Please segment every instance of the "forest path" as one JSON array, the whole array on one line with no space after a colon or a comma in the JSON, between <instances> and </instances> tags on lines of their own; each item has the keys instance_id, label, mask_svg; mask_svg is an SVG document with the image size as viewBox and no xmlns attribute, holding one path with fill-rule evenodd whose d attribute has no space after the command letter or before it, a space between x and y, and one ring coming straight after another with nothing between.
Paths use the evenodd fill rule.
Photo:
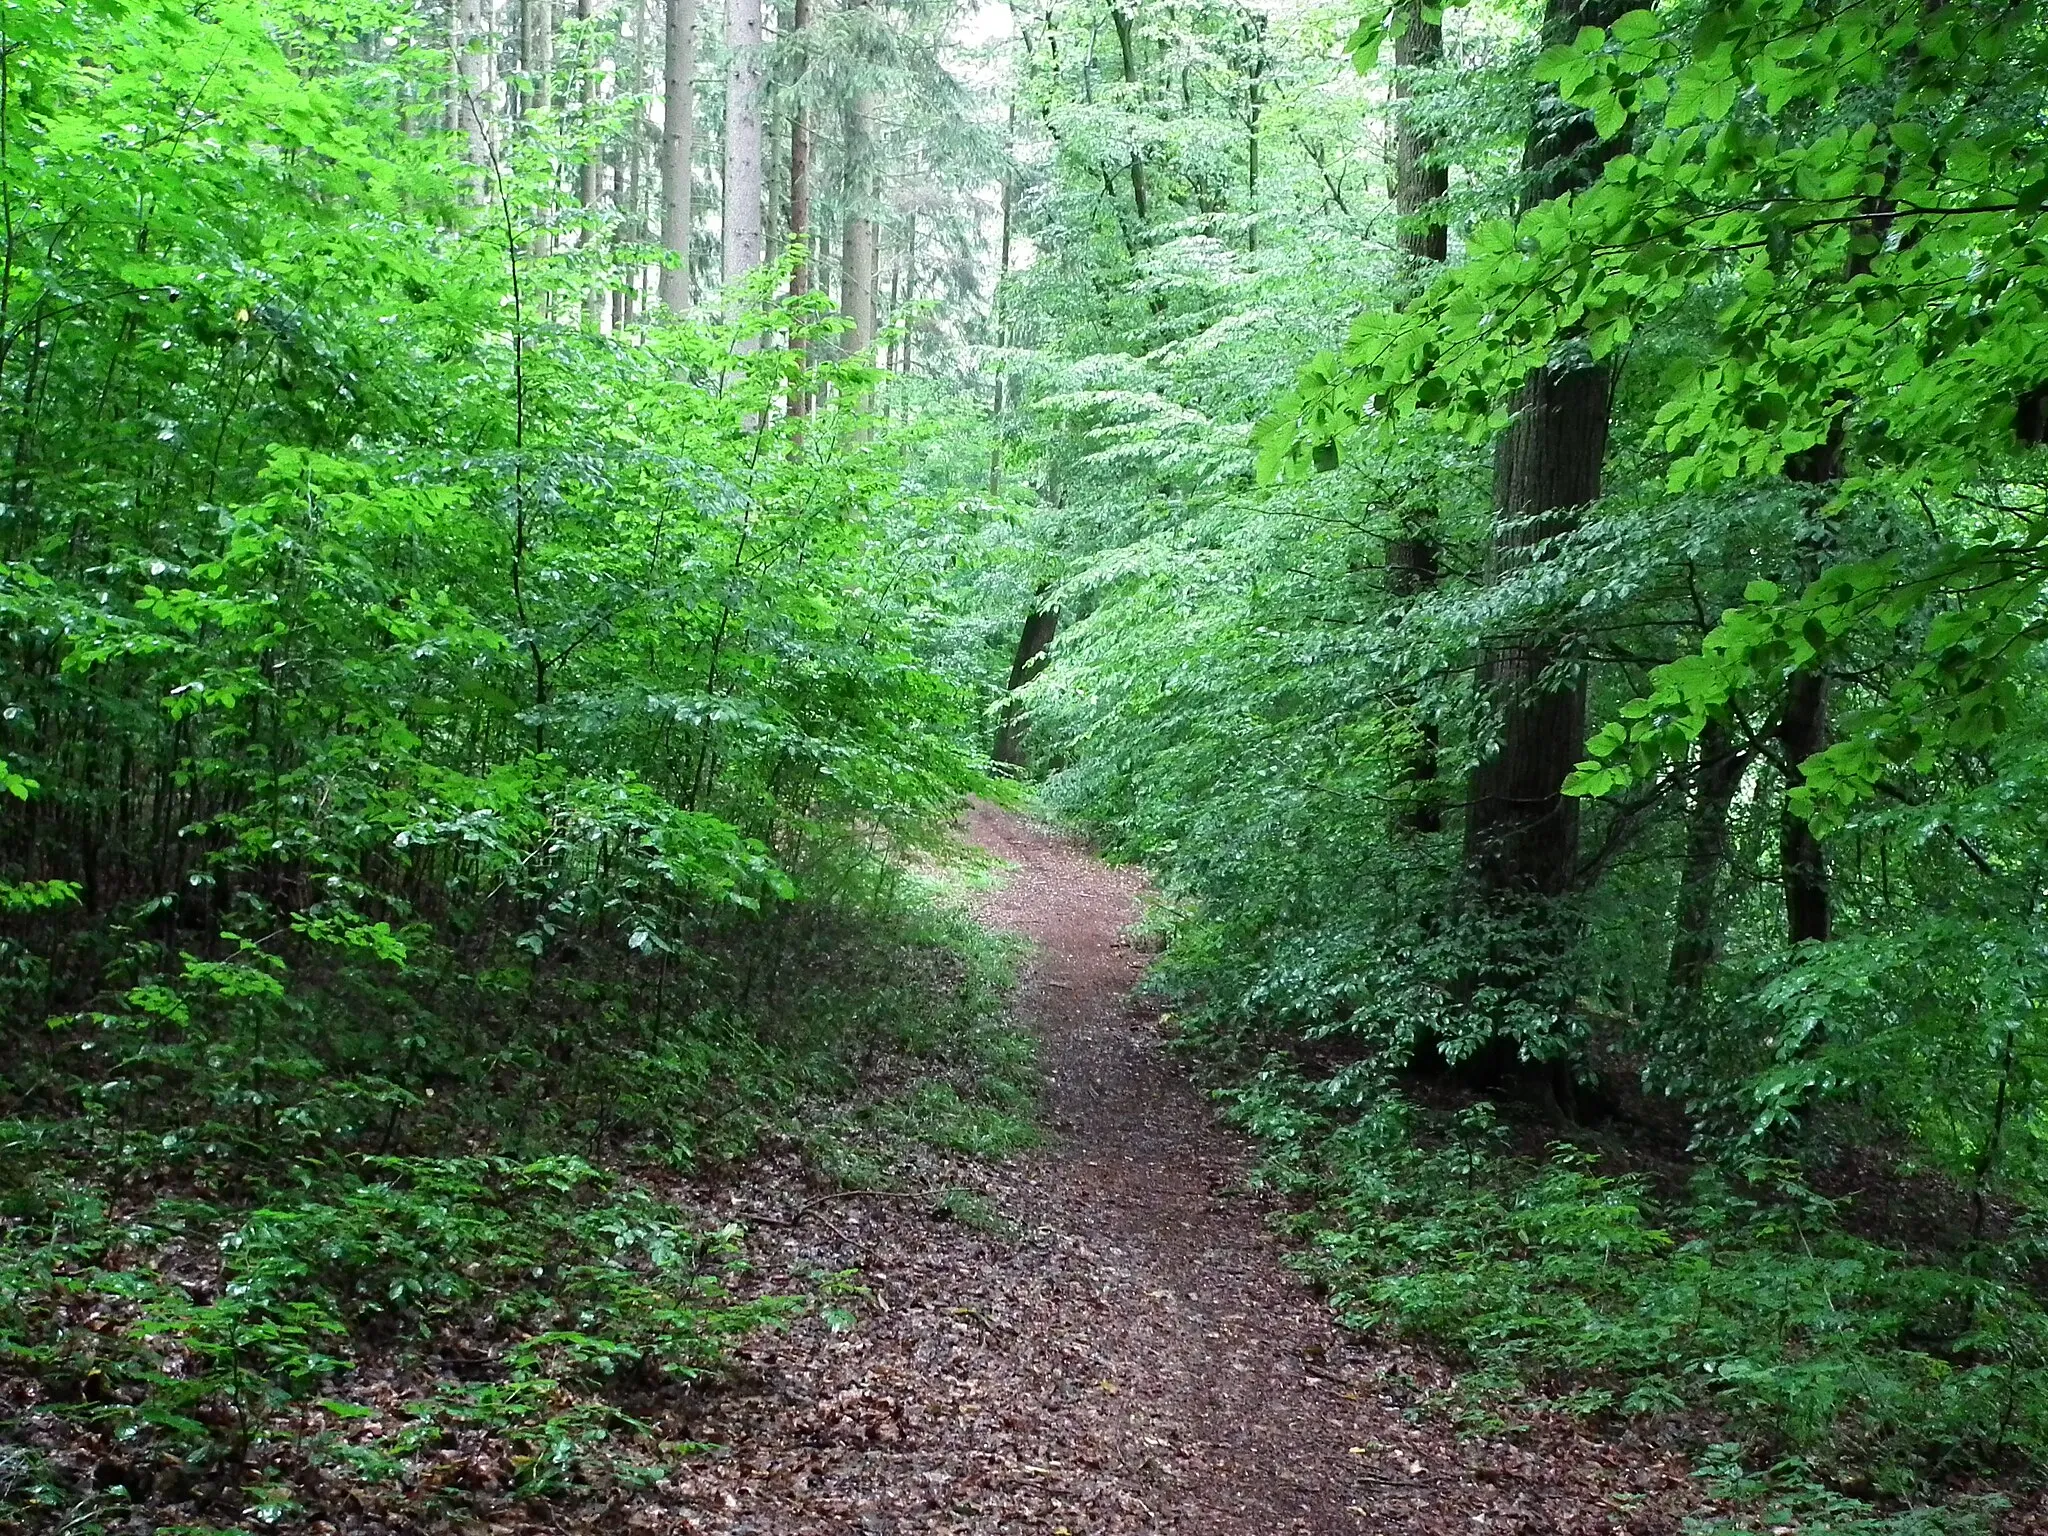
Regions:
<instances>
[{"instance_id":1,"label":"forest path","mask_svg":"<svg viewBox=\"0 0 2048 1536\"><path fill-rule=\"evenodd\" d=\"M1124 934L1138 914L1142 880L1021 817L979 805L966 818L967 838L1011 868L976 904L982 922L1032 942L1016 1006L1042 1043L1049 1145L989 1171L985 1196L1022 1230L1009 1237L979 1233L893 1202L848 1201L834 1210L882 1309L840 1342L791 1338L749 1350L765 1390L721 1413L735 1454L689 1480L728 1510L684 1527L729 1536L1039 1532L1041 1536L1392 1536L1396 1533L1675 1533L1683 1475L1670 1452L1597 1440L1569 1423L1539 1425L1518 1437L1459 1438L1432 1415L1410 1422L1403 1411L1449 1378L1426 1355L1351 1341L1283 1262L1258 1201L1242 1192L1247 1150L1161 1048L1156 1015L1131 995L1145 965Z\"/></svg>"}]
</instances>

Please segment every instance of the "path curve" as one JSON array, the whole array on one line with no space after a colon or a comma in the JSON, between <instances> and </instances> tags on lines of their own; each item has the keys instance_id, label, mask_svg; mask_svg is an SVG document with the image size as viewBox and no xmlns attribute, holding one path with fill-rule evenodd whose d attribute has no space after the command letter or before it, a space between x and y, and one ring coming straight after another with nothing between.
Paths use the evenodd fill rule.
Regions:
<instances>
[{"instance_id":1,"label":"path curve","mask_svg":"<svg viewBox=\"0 0 2048 1536\"><path fill-rule=\"evenodd\" d=\"M1244 1193L1245 1151L1162 1048L1156 1015L1132 996L1145 964L1125 934L1138 915L1142 880L1022 817L980 805L966 815L965 836L1011 869L976 905L984 923L1031 940L1016 1007L1043 1043L1050 1144L985 1174L988 1198L1022 1225L1021 1239L982 1235L885 1202L848 1201L834 1225L876 1295L876 1314L843 1341L801 1336L744 1350L758 1389L724 1401L705 1428L734 1451L686 1479L698 1509L680 1528L729 1536L840 1536L844 1533L1084 1536L1382 1536L1463 1533L1675 1533L1683 1468L1671 1450L1596 1440L1574 1425L1539 1426L1515 1439L1461 1439L1412 1407L1446 1375L1424 1354L1349 1340L1282 1260L1259 1203ZM790 1269L816 1253L792 1235Z\"/></svg>"}]
</instances>

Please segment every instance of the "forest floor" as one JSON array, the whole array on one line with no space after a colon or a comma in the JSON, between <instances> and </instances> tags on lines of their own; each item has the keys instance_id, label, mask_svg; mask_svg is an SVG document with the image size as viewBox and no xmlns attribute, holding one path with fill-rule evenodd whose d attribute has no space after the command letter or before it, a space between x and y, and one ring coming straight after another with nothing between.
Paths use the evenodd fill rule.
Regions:
<instances>
[{"instance_id":1,"label":"forest floor","mask_svg":"<svg viewBox=\"0 0 2048 1536\"><path fill-rule=\"evenodd\" d=\"M983 922L1031 942L1018 999L1019 1019L1041 1038L1047 1145L998 1164L948 1170L985 1217L962 1222L959 1204L846 1194L781 1217L785 1274L856 1269L866 1295L852 1329L806 1328L742 1345L737 1382L713 1396L694 1432L725 1447L678 1470L660 1502L625 1515L627 1526L750 1536L839 1533L1184 1533L1188 1536L1389 1536L1398 1532L1676 1532L1701 1497L1675 1447L1601 1435L1565 1417L1463 1434L1425 1404L1450 1378L1426 1353L1348 1338L1285 1264L1262 1201L1244 1190L1248 1153L1164 1048L1157 1013L1132 995L1145 964L1126 932L1138 915L1142 879L1011 813L977 806L964 823L969 840L1009 868L977 904ZM734 1193L735 1216L749 1221L748 1195Z\"/></svg>"}]
</instances>

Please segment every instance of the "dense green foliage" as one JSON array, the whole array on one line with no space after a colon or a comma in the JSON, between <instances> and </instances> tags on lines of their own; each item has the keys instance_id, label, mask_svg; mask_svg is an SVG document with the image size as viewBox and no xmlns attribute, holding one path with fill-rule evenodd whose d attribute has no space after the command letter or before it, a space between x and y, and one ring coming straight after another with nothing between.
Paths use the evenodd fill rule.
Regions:
<instances>
[{"instance_id":1,"label":"dense green foliage","mask_svg":"<svg viewBox=\"0 0 2048 1536\"><path fill-rule=\"evenodd\" d=\"M1015 317L1037 340L1024 441L1039 471L1062 635L1027 699L1049 800L1163 879L1164 985L1189 1041L1255 1078L1239 1108L1306 1209L1307 1263L1359 1325L1420 1333L1468 1359L1480 1391L1616 1414L1712 1409L1746 1451L1793 1455L1840 1490L1913 1497L2038 1465L2044 1449L2037 1215L2048 1203L2040 952L2042 399L2043 18L2036 7L1676 3L1642 10L1559 2L1540 6L1384 6L1299 16L1219 6L1141 14L1127 65L1079 5L1027 19L1027 81L1050 163ZM1508 1157L1458 1117L1477 1095L1583 1149Z\"/></svg>"},{"instance_id":2,"label":"dense green foliage","mask_svg":"<svg viewBox=\"0 0 2048 1536\"><path fill-rule=\"evenodd\" d=\"M600 259L555 180L586 124L537 114L507 125L480 167L440 125L450 61L426 13L389 3L93 4L10 7L0 49L0 666L4 670L0 1095L0 1363L10 1383L0 1526L100 1530L136 1498L276 1523L358 1481L365 1509L422 1496L451 1519L490 1501L634 1486L676 1454L678 1397L740 1334L833 1301L830 1274L796 1297L758 1294L726 1224L676 1191L673 1176L747 1157L767 1133L883 1180L905 1136L986 1152L1028 1139L1029 1051L997 1031L1006 959L892 870L980 779L985 633L966 603L1004 526L917 444L866 413L867 359L831 360L829 305L752 282L755 306L599 333L581 301ZM861 1077L944 1046L950 1074L867 1091ZM467 1483L438 1484L445 1447L464 1448Z\"/></svg>"},{"instance_id":3,"label":"dense green foliage","mask_svg":"<svg viewBox=\"0 0 2048 1536\"><path fill-rule=\"evenodd\" d=\"M47 1413L110 1448L103 1479L50 1457L7 1485L17 1524L147 1476L258 1510L304 1495L282 1440L403 1488L443 1437L503 1440L506 1485L534 1498L659 1476L662 1398L716 1367L728 1338L820 1302L758 1294L673 1180L734 1164L774 1132L847 1186L883 1186L906 1138L982 1156L1029 1141L1029 1050L992 1029L1004 960L896 872L997 760L1040 778L1045 802L1160 878L1161 987L1290 1201L1302 1262L1356 1328L1424 1336L1468 1368L1451 1412L1673 1416L1707 1480L1756 1514L1821 1530L1966 1528L2048 1459L2040 1223L2048 1208L2043 635L2048 22L2037 5L1561 0L1435 6L1053 5L998 16L924 4L792 7L761 58L708 33L690 150L652 7L389 0L33 1L0 18L0 1043L5 1367ZM488 1363L364 1427L349 1383L460 1340ZM765 265L724 238L760 213Z\"/></svg>"}]
</instances>

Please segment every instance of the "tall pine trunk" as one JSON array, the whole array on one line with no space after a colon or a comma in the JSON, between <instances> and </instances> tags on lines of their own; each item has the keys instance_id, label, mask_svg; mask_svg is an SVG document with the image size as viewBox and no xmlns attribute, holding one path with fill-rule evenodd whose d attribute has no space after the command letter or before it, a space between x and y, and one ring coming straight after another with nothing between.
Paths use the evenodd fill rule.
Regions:
<instances>
[{"instance_id":1,"label":"tall pine trunk","mask_svg":"<svg viewBox=\"0 0 2048 1536\"><path fill-rule=\"evenodd\" d=\"M661 271L660 292L663 305L672 312L686 311L691 304L690 241L693 218L693 190L695 33L697 0L666 0L664 35L664 85L661 190L662 204L661 241L670 258Z\"/></svg>"},{"instance_id":2,"label":"tall pine trunk","mask_svg":"<svg viewBox=\"0 0 2048 1536\"><path fill-rule=\"evenodd\" d=\"M555 54L556 0L526 0L529 30L528 61L530 98L529 112L546 114L553 106ZM544 227L535 233L531 252L537 257L547 257L554 252L552 225L558 214L559 164L551 165L549 206L543 211Z\"/></svg>"},{"instance_id":3,"label":"tall pine trunk","mask_svg":"<svg viewBox=\"0 0 2048 1536\"><path fill-rule=\"evenodd\" d=\"M810 292L814 265L811 243L811 175L812 169L810 115L806 92L810 86L807 32L810 24L810 0L794 0L790 36L797 51L789 141L789 235L796 252L788 293L793 299ZM800 385L789 390L788 411L793 417L807 414L810 404L810 392ZM793 326L789 345L802 359L807 352L805 339Z\"/></svg>"},{"instance_id":4,"label":"tall pine trunk","mask_svg":"<svg viewBox=\"0 0 2048 1536\"><path fill-rule=\"evenodd\" d=\"M1789 944L1827 941L1832 935L1832 893L1824 848L1806 821L1791 812L1789 805L1781 812L1780 857ZM1829 683L1823 664L1817 659L1789 678L1778 734L1789 789L1804 783L1803 762L1829 746ZM1784 467L1787 479L1820 492L1843 479L1843 448L1838 431L1825 441L1792 456ZM1802 540L1816 566L1825 562L1826 530L1811 510ZM1849 267L1852 278L1859 269L1860 258Z\"/></svg>"},{"instance_id":5,"label":"tall pine trunk","mask_svg":"<svg viewBox=\"0 0 2048 1536\"><path fill-rule=\"evenodd\" d=\"M727 285L735 283L760 266L764 257L762 125L764 59L762 0L725 0L726 41L729 54L724 153L724 208L721 261L721 276Z\"/></svg>"},{"instance_id":6,"label":"tall pine trunk","mask_svg":"<svg viewBox=\"0 0 2048 1536\"><path fill-rule=\"evenodd\" d=\"M877 99L872 89L858 84L847 106L844 124L844 221L841 262L841 310L852 326L842 346L848 355L864 354L873 344L876 330L876 280L878 232L875 217L875 173L872 138ZM868 0L855 0L850 9L865 12Z\"/></svg>"}]
</instances>

